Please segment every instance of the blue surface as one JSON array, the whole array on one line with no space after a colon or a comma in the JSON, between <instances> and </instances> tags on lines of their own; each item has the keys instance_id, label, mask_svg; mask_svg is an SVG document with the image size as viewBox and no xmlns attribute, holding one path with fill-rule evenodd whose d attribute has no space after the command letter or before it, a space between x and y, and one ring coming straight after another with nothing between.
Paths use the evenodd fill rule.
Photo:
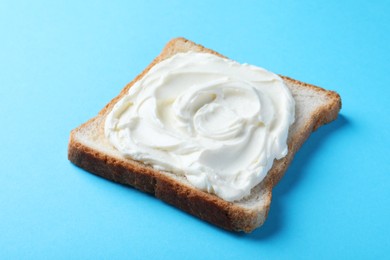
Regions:
<instances>
[{"instance_id":1,"label":"blue surface","mask_svg":"<svg viewBox=\"0 0 390 260\"><path fill-rule=\"evenodd\" d=\"M272 259L295 258L388 258L390 251L390 170L389 163L390 37L390 3L386 1L244 1L233 5L219 1L149 1L108 2L98 1L3 1L0 5L0 259L139 258L260 258ZM183 36L216 50L236 60L262 66L272 71L340 92L344 105L339 119L314 133L298 154L286 175L275 189L269 217L264 226L251 234L233 234L214 227L138 191L101 179L74 166L67 160L67 144L70 130L93 116L154 58L170 38Z\"/></svg>"}]
</instances>

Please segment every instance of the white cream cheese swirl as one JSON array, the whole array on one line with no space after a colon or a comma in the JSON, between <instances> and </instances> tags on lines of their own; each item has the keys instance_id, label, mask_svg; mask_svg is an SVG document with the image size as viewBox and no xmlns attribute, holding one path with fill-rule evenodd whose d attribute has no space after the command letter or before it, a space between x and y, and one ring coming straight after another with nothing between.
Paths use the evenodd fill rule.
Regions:
<instances>
[{"instance_id":1,"label":"white cream cheese swirl","mask_svg":"<svg viewBox=\"0 0 390 260\"><path fill-rule=\"evenodd\" d=\"M158 63L129 89L128 93L113 107L105 122L105 134L111 144L125 156L151 165L156 169L184 175L193 186L218 196L227 201L237 201L250 194L251 189L262 181L273 164L274 159L281 159L288 153L287 140L289 126L294 122L294 99L280 77L261 68L224 59L212 54L188 52L177 54Z\"/></svg>"}]
</instances>

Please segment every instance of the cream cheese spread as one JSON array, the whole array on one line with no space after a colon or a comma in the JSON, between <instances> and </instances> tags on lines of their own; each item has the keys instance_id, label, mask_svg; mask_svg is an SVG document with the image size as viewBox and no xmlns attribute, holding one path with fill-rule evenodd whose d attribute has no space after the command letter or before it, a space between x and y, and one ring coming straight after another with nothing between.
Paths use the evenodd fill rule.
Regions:
<instances>
[{"instance_id":1,"label":"cream cheese spread","mask_svg":"<svg viewBox=\"0 0 390 260\"><path fill-rule=\"evenodd\" d=\"M263 180L275 160L283 158L288 152L287 140L289 127L294 121L295 103L290 91L279 76L264 69L246 64L242 64L210 54L193 52L177 54L155 65L129 89L128 93L114 105L105 122L105 135L113 146L124 156L151 165L156 169L182 175L195 187L214 194L227 201L237 201L250 194L251 189Z\"/></svg>"}]
</instances>

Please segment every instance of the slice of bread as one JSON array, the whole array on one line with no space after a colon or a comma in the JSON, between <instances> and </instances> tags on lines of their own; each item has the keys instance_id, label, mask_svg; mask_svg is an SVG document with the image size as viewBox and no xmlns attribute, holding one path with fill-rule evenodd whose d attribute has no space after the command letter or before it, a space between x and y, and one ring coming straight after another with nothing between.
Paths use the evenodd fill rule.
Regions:
<instances>
[{"instance_id":1,"label":"slice of bread","mask_svg":"<svg viewBox=\"0 0 390 260\"><path fill-rule=\"evenodd\" d=\"M120 94L116 97L101 110L98 115L71 132L68 150L68 157L71 162L88 171L113 181L134 187L142 191L150 193L156 197L206 221L228 230L250 232L263 224L267 216L270 206L273 188L281 178L297 151L312 132L322 125L336 119L341 107L341 97L336 93L286 77L281 76L291 91L296 104L295 123L290 127L288 139L288 154L282 160L275 160L273 166L263 181L252 189L250 196L237 202L228 202L216 196L195 188L182 176L156 170L149 166L133 160L125 158L109 143L104 134L104 123L107 115L117 101L127 92L129 88L157 63L177 53L191 51L211 53L223 57L218 53L183 38L178 38L170 41L159 56L139 75L122 90Z\"/></svg>"}]
</instances>

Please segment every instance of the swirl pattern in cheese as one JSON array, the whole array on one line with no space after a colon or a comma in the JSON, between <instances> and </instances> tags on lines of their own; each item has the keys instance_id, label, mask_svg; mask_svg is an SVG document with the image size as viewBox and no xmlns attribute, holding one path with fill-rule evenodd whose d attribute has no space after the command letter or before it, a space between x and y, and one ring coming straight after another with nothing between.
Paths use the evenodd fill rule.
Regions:
<instances>
[{"instance_id":1,"label":"swirl pattern in cheese","mask_svg":"<svg viewBox=\"0 0 390 260\"><path fill-rule=\"evenodd\" d=\"M280 159L288 153L287 140L289 126L294 122L294 99L280 77L259 67L239 63L210 54L191 52L177 54L158 63L130 88L128 93L116 104L108 115L105 124L105 134L111 144L125 156L151 165L156 169L184 175L191 184L200 189L214 194L229 202L239 200L248 195L253 187L262 181L273 164L274 159Z\"/></svg>"}]
</instances>

